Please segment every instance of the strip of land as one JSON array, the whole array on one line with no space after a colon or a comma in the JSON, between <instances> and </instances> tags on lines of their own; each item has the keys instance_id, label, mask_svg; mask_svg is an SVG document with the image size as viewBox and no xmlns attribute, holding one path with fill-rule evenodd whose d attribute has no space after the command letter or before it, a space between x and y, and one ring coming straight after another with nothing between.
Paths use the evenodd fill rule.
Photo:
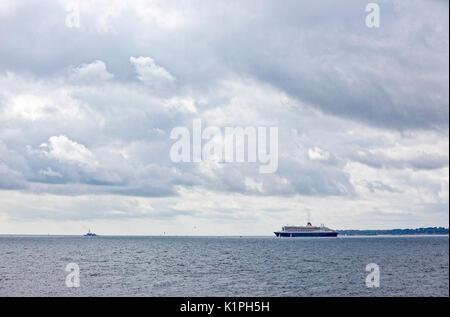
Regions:
<instances>
[{"instance_id":1,"label":"strip of land","mask_svg":"<svg viewBox=\"0 0 450 317\"><path fill-rule=\"evenodd\" d=\"M449 235L449 228L439 227L426 227L428 228L405 229L401 229L379 230L338 230L339 235L438 235L436 234L443 235Z\"/></svg>"}]
</instances>

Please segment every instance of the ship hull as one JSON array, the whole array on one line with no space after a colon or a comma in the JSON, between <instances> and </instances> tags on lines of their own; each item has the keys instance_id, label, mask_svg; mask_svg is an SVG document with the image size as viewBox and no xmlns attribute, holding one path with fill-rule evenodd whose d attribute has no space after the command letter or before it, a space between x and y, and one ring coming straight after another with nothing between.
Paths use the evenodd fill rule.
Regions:
<instances>
[{"instance_id":1,"label":"ship hull","mask_svg":"<svg viewBox=\"0 0 450 317\"><path fill-rule=\"evenodd\" d=\"M274 232L277 237L337 237L338 233L336 232Z\"/></svg>"}]
</instances>

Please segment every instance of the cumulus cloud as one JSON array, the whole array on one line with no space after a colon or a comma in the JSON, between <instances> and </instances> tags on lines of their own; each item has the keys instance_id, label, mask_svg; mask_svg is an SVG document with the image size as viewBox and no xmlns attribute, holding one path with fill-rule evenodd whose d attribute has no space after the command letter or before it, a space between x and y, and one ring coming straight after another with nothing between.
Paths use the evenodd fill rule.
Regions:
<instances>
[{"instance_id":1,"label":"cumulus cloud","mask_svg":"<svg viewBox=\"0 0 450 317\"><path fill-rule=\"evenodd\" d=\"M3 108L0 111L4 119L26 121L31 121L31 122L54 118L58 116L65 119L72 118L76 118L79 114L79 109L77 103L67 97L65 91L51 92L47 95L41 94L36 92L16 94L6 98ZM62 103L65 107L60 107Z\"/></svg>"},{"instance_id":2,"label":"cumulus cloud","mask_svg":"<svg viewBox=\"0 0 450 317\"><path fill-rule=\"evenodd\" d=\"M79 66L71 68L70 80L71 79L77 82L86 83L98 83L112 79L115 76L107 71L106 66L104 62L97 59L95 62L83 64Z\"/></svg>"},{"instance_id":3,"label":"cumulus cloud","mask_svg":"<svg viewBox=\"0 0 450 317\"><path fill-rule=\"evenodd\" d=\"M327 160L330 158L330 154L326 151L318 147L313 147L315 148L310 148L308 151L308 155L311 160Z\"/></svg>"},{"instance_id":4,"label":"cumulus cloud","mask_svg":"<svg viewBox=\"0 0 450 317\"><path fill-rule=\"evenodd\" d=\"M83 145L73 141L69 139L64 135L57 136L53 136L49 138L49 143L43 143L39 146L43 148L43 152L47 157L59 160L59 161L80 164L78 165L93 166L98 165L92 152Z\"/></svg>"},{"instance_id":5,"label":"cumulus cloud","mask_svg":"<svg viewBox=\"0 0 450 317\"><path fill-rule=\"evenodd\" d=\"M161 66L156 64L154 60L150 57L130 57L130 62L135 68L138 75L139 80L149 85L154 86L162 86L166 84L169 84L175 81L175 77L170 74L165 68Z\"/></svg>"}]
</instances>

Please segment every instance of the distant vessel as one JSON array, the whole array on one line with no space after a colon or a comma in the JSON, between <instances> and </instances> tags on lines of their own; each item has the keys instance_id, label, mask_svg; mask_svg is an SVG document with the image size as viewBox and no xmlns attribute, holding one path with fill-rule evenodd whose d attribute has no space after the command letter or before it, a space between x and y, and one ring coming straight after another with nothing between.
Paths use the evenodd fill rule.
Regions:
<instances>
[{"instance_id":1,"label":"distant vessel","mask_svg":"<svg viewBox=\"0 0 450 317\"><path fill-rule=\"evenodd\" d=\"M88 233L87 233L83 236L94 237L92 236L97 236L97 234L90 232L90 228L88 231Z\"/></svg>"},{"instance_id":2,"label":"distant vessel","mask_svg":"<svg viewBox=\"0 0 450 317\"><path fill-rule=\"evenodd\" d=\"M324 226L313 226L309 221L306 226L284 226L281 231L274 232L277 237L335 237L339 234L336 231Z\"/></svg>"}]
</instances>

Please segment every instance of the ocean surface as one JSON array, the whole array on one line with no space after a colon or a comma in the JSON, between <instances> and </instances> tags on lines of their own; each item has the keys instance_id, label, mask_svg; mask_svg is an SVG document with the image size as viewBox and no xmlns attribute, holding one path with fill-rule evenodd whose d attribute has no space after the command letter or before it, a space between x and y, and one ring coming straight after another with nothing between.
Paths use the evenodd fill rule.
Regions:
<instances>
[{"instance_id":1,"label":"ocean surface","mask_svg":"<svg viewBox=\"0 0 450 317\"><path fill-rule=\"evenodd\" d=\"M449 296L449 236L402 236L315 238L235 237L115 237L101 236L92 238L73 236L0 236L0 296L295 296ZM366 287L366 266L369 262L379 265L380 277L379 287ZM76 263L79 268L79 287L66 287L66 278L69 273L64 270L69 263Z\"/></svg>"}]
</instances>

